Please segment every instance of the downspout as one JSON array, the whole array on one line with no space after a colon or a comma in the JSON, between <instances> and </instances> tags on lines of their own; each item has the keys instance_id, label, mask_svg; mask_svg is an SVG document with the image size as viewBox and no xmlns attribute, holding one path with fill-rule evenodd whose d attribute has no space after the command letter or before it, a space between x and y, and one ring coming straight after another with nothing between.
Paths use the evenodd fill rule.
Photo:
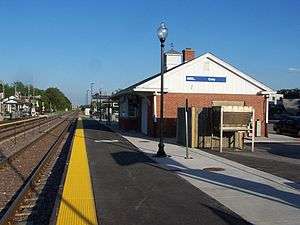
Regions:
<instances>
[{"instance_id":1,"label":"downspout","mask_svg":"<svg viewBox=\"0 0 300 225\"><path fill-rule=\"evenodd\" d=\"M269 96L267 95L265 95L265 108L266 112L265 116L266 114L265 118L266 116L265 120L266 122L265 129L265 136L268 137L268 131L269 115Z\"/></svg>"},{"instance_id":2,"label":"downspout","mask_svg":"<svg viewBox=\"0 0 300 225\"><path fill-rule=\"evenodd\" d=\"M153 136L156 137L157 125L157 104L156 106L157 102L157 92L155 92L153 96Z\"/></svg>"},{"instance_id":3,"label":"downspout","mask_svg":"<svg viewBox=\"0 0 300 225\"><path fill-rule=\"evenodd\" d=\"M156 123L157 121L157 112L156 114L157 109L156 102L157 98L156 97L156 92L153 97L153 122Z\"/></svg>"}]
</instances>

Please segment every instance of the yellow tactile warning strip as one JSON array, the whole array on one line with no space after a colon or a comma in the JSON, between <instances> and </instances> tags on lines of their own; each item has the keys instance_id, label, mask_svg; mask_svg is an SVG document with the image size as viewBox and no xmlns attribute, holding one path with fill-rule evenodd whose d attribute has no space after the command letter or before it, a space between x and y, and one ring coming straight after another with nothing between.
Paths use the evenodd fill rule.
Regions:
<instances>
[{"instance_id":1,"label":"yellow tactile warning strip","mask_svg":"<svg viewBox=\"0 0 300 225\"><path fill-rule=\"evenodd\" d=\"M86 149L85 142L83 124L81 118L79 118L72 146L72 150L68 168L59 210L56 224L61 225L77 225L82 224L93 225L97 225L97 218L94 199L91 181Z\"/></svg>"}]
</instances>

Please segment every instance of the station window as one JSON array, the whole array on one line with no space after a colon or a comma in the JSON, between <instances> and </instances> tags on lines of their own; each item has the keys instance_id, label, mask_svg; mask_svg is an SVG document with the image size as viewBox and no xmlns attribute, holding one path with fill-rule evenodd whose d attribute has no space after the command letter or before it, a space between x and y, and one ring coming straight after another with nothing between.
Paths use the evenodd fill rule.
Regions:
<instances>
[{"instance_id":1,"label":"station window","mask_svg":"<svg viewBox=\"0 0 300 225\"><path fill-rule=\"evenodd\" d=\"M137 115L138 100L136 96L133 96L129 98L128 101L128 116L131 117L136 117Z\"/></svg>"}]
</instances>

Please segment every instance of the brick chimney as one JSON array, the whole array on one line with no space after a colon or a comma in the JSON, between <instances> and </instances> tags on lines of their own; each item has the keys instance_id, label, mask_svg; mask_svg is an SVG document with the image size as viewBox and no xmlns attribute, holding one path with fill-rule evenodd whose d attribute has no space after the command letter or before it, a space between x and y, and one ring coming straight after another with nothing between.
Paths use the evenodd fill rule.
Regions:
<instances>
[{"instance_id":1,"label":"brick chimney","mask_svg":"<svg viewBox=\"0 0 300 225\"><path fill-rule=\"evenodd\" d=\"M186 48L182 51L183 55L183 62L186 62L191 60L195 58L195 51L191 48Z\"/></svg>"}]
</instances>

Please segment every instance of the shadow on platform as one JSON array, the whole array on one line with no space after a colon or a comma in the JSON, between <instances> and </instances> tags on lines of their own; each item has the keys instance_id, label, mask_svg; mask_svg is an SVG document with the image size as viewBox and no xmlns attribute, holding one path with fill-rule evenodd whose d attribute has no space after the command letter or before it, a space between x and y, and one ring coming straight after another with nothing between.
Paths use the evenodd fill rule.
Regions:
<instances>
[{"instance_id":1,"label":"shadow on platform","mask_svg":"<svg viewBox=\"0 0 300 225\"><path fill-rule=\"evenodd\" d=\"M206 171L199 169L192 169L185 166L175 161L171 158L167 157L162 159L163 163L163 167L150 158L154 156L154 154L147 154L151 157L148 157L142 152L124 151L115 153L111 153L112 157L119 165L124 166L129 166L137 163L141 163L149 165L163 170L170 171L175 171L182 176L192 179L198 180L205 183L209 183L218 186L230 189L237 191L282 204L294 207L300 209L300 195L289 192L279 190L269 185L268 185L253 181L223 174L215 172Z\"/></svg>"}]
</instances>

